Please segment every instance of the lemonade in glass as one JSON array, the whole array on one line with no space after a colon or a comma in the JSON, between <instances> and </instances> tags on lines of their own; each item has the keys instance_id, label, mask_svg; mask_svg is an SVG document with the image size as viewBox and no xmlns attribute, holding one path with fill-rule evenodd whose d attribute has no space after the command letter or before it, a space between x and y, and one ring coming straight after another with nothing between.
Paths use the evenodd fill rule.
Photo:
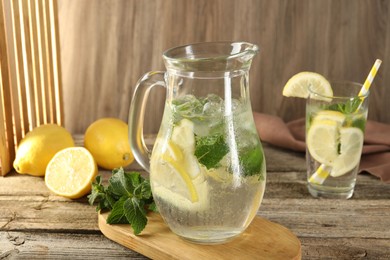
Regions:
<instances>
[{"instance_id":1,"label":"lemonade in glass","mask_svg":"<svg viewBox=\"0 0 390 260\"><path fill-rule=\"evenodd\" d=\"M331 82L333 93L331 96L320 94L309 87L310 94L307 99L306 106L306 120L307 166L308 188L310 193L316 197L343 198L350 198L353 194L362 151L368 107L368 93L362 96L358 96L359 91L363 85L351 82Z\"/></svg>"}]
</instances>

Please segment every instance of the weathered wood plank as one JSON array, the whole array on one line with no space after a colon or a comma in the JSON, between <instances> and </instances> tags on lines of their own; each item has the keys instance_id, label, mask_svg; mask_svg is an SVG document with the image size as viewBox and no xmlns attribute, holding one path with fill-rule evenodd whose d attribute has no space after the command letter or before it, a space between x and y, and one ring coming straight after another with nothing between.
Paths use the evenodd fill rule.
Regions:
<instances>
[{"instance_id":1,"label":"weathered wood plank","mask_svg":"<svg viewBox=\"0 0 390 260\"><path fill-rule=\"evenodd\" d=\"M73 259L147 259L147 258L114 242L110 241L102 235L96 234L77 234L43 233L5 232L0 232L0 259L69 259L70 256ZM302 259L389 259L390 255L389 250L389 239L375 239L369 238L365 239L355 238L322 238L300 237L302 248Z\"/></svg>"},{"instance_id":2,"label":"weathered wood plank","mask_svg":"<svg viewBox=\"0 0 390 260\"><path fill-rule=\"evenodd\" d=\"M373 201L336 200L321 200L309 198L305 200L301 199L268 199L265 197L258 213L261 217L265 218L283 225L292 230L296 235L306 237L341 238L343 237L378 238L390 239L390 234L389 230L383 228L389 220L390 214L390 201L386 200Z\"/></svg>"},{"instance_id":3,"label":"weathered wood plank","mask_svg":"<svg viewBox=\"0 0 390 260\"><path fill-rule=\"evenodd\" d=\"M62 233L12 232L0 231L0 259L146 259L145 257L118 244L110 241L101 234L64 234Z\"/></svg>"},{"instance_id":4,"label":"weathered wood plank","mask_svg":"<svg viewBox=\"0 0 390 260\"><path fill-rule=\"evenodd\" d=\"M312 238L300 237L302 245L302 259L309 259L307 260L319 259L381 259L385 260L390 259L390 243L389 239L375 239L367 238L369 239L351 238Z\"/></svg>"},{"instance_id":5,"label":"weathered wood plank","mask_svg":"<svg viewBox=\"0 0 390 260\"><path fill-rule=\"evenodd\" d=\"M97 223L97 214L94 208L86 202L61 200L56 198L53 202L52 197L38 196L0 196L0 205L2 209L0 212L0 230L13 230L36 231L42 231L49 230L63 232L72 232L76 231L89 232L96 232L98 230Z\"/></svg>"}]
</instances>

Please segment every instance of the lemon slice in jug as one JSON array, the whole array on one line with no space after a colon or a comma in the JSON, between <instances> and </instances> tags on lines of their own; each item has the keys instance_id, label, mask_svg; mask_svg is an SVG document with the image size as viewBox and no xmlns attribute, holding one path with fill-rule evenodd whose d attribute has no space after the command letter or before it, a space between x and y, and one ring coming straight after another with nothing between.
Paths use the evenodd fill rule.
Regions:
<instances>
[{"instance_id":1,"label":"lemon slice in jug","mask_svg":"<svg viewBox=\"0 0 390 260\"><path fill-rule=\"evenodd\" d=\"M157 169L152 169L153 173L153 194L160 197L171 204L181 208L185 208L189 210L198 210L207 206L208 188L205 178L194 154L195 146L195 139L193 131L193 123L187 119L182 119L180 123L174 127L171 138L167 143L165 149L159 157L164 163Z\"/></svg>"}]
</instances>

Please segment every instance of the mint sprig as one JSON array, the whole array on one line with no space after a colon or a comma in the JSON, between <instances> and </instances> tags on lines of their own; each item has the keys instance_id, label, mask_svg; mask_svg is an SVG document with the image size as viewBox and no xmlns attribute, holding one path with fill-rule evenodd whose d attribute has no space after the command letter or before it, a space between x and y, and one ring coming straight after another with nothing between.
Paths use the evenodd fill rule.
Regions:
<instances>
[{"instance_id":1,"label":"mint sprig","mask_svg":"<svg viewBox=\"0 0 390 260\"><path fill-rule=\"evenodd\" d=\"M362 101L361 102L361 97L355 97L349 100L344 103L339 103L333 104L327 107L328 110L331 110L338 111L344 114L348 114L355 113L356 111L359 107Z\"/></svg>"},{"instance_id":2,"label":"mint sprig","mask_svg":"<svg viewBox=\"0 0 390 260\"><path fill-rule=\"evenodd\" d=\"M112 171L112 175L109 180L107 186L103 186L101 176L97 176L95 181L92 184L92 190L90 195L88 195L88 200L91 205L97 203L96 210L106 210L110 212L107 218L107 224L130 224L133 229L135 235L140 234L147 224L147 219L146 215L148 210L157 211L157 208L153 199L149 180L144 178L137 172L125 172L122 167Z\"/></svg>"}]
</instances>

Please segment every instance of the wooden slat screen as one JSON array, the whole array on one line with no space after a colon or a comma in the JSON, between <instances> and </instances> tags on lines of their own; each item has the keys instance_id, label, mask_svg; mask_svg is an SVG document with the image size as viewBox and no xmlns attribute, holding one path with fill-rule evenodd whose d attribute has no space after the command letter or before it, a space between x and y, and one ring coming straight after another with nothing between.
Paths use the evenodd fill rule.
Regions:
<instances>
[{"instance_id":1,"label":"wooden slat screen","mask_svg":"<svg viewBox=\"0 0 390 260\"><path fill-rule=\"evenodd\" d=\"M10 171L18 144L28 131L41 124L54 123L62 125L63 121L61 78L58 31L57 1L45 0L40 1L30 0L1 0L0 9L0 44L1 76L0 123L0 175L4 175Z\"/></svg>"}]
</instances>

